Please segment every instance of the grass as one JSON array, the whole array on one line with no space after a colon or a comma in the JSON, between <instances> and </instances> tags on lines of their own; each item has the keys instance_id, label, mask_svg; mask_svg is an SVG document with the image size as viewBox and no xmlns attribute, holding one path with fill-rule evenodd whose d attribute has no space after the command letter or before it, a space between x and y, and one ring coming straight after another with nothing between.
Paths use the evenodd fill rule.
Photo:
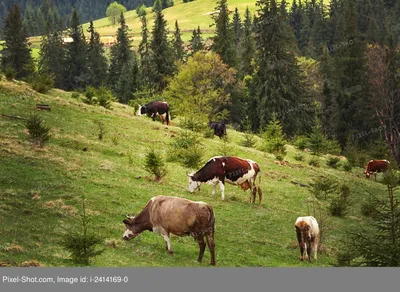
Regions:
<instances>
[{"instance_id":1,"label":"grass","mask_svg":"<svg viewBox=\"0 0 400 292\"><path fill-rule=\"evenodd\" d=\"M45 122L52 127L52 138L42 150L29 144L23 121L0 117L0 236L0 265L22 265L28 263L49 267L74 266L68 254L58 243L66 228L70 228L81 210L80 197L85 194L92 227L104 240L105 252L92 261L92 266L105 267L152 266L165 267L209 266L210 256L207 250L202 264L197 264L198 244L190 237L172 237L174 256L167 254L162 236L148 232L143 233L140 240L122 241L124 214L134 214L140 212L150 198L157 195L178 196L207 202L213 206L216 216L216 259L218 267L244 267L248 266L279 267L309 267L333 265L338 244L344 233L344 227L361 225L364 221L359 207L367 189L376 193L384 192L384 187L372 180L366 180L362 175L362 168L347 172L326 167L323 162L320 168L308 167L309 154L305 153L305 162L297 162L294 158L298 150L288 144L287 166L275 164L273 156L254 149L238 146L244 135L229 128L230 144L235 147L238 156L253 159L261 165L262 177L263 201L261 205L247 203L249 195L236 186L226 185L225 193L226 201L221 201L220 192L211 197L211 186L204 185L199 192L192 194L187 191L186 169L175 163L167 163L168 174L161 183L151 182L143 168L144 157L150 146L165 154L169 144L181 129L174 126L165 126L146 117L136 117L132 108L114 102L111 110L85 104L79 100L70 98L72 94L54 89L47 95L35 93L25 83L8 82L3 79L0 83L0 112L9 115L25 117L34 112L36 103L48 103L53 110L40 113ZM319 259L311 264L300 262L294 227L295 218L308 214L305 200L310 196L307 189L290 183L294 181L308 184L316 177L321 175L334 177L351 185L353 205L348 216L341 219L332 217L325 244L325 252L319 254ZM206 159L218 154L222 142L217 138L201 139L206 148ZM94 121L102 121L106 130L102 141L98 140L98 124ZM113 143L113 136L118 136L118 144Z\"/></svg>"}]
</instances>

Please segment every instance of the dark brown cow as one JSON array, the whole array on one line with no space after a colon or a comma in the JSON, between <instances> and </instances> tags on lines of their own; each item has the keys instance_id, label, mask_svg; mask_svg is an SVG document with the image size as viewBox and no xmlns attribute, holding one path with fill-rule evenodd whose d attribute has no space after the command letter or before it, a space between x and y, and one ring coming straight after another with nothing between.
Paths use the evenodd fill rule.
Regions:
<instances>
[{"instance_id":1,"label":"dark brown cow","mask_svg":"<svg viewBox=\"0 0 400 292\"><path fill-rule=\"evenodd\" d=\"M379 172L385 172L388 170L390 163L389 161L385 160L370 160L367 165L366 170L363 172L366 174L366 178L370 178L371 173L374 173L375 177L375 181L376 179L376 173Z\"/></svg>"},{"instance_id":2,"label":"dark brown cow","mask_svg":"<svg viewBox=\"0 0 400 292\"><path fill-rule=\"evenodd\" d=\"M300 250L300 260L303 261L304 259L304 251L306 251L306 258L310 263L311 250L313 244L314 246L314 258L316 261L317 257L319 234L319 228L318 224L316 220L313 216L306 216L304 217L298 217L295 224L296 233Z\"/></svg>"},{"instance_id":3,"label":"dark brown cow","mask_svg":"<svg viewBox=\"0 0 400 292\"><path fill-rule=\"evenodd\" d=\"M217 137L222 138L222 136L227 135L226 130L226 125L224 123L218 122L211 122L210 120L209 125L210 129L213 129L214 131L214 135L219 136Z\"/></svg>"},{"instance_id":4,"label":"dark brown cow","mask_svg":"<svg viewBox=\"0 0 400 292\"><path fill-rule=\"evenodd\" d=\"M160 116L163 125L166 120L166 124L169 125L170 121L169 108L169 106L167 102L159 101L153 101L145 105L139 107L138 115L142 115L146 114L152 117L153 121L155 121L155 119L156 115Z\"/></svg>"},{"instance_id":5,"label":"dark brown cow","mask_svg":"<svg viewBox=\"0 0 400 292\"><path fill-rule=\"evenodd\" d=\"M257 175L260 171L259 165L254 161L231 156L217 156L212 158L199 170L195 173L189 175L189 185L188 189L191 193L200 188L201 183L213 184L213 188L212 195L215 196L215 189L218 183L220 185L222 201L224 198L225 181L233 185L240 185L244 191L251 188L251 192L249 202L255 202L257 190L259 195L259 203L261 203L262 198L262 194L260 186L261 175L259 178L259 184L258 189L255 184Z\"/></svg>"},{"instance_id":6,"label":"dark brown cow","mask_svg":"<svg viewBox=\"0 0 400 292\"><path fill-rule=\"evenodd\" d=\"M170 234L181 236L191 236L199 243L200 251L198 258L198 262L202 261L206 245L204 238L205 236L211 255L211 265L215 265L214 242L214 228L215 218L213 209L210 205L203 202L196 202L179 197L161 196L157 196L152 198L138 216L134 217L129 217L122 222L126 225L126 230L123 236L124 241L134 238L144 231L148 230L161 234L166 242L166 247L171 255L173 252L170 240Z\"/></svg>"}]
</instances>

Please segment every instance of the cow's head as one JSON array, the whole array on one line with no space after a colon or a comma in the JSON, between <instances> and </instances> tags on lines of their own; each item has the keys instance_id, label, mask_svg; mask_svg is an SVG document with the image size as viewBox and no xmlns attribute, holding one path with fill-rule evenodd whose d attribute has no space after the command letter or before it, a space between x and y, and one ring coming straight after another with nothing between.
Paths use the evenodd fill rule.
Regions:
<instances>
[{"instance_id":1,"label":"cow's head","mask_svg":"<svg viewBox=\"0 0 400 292\"><path fill-rule=\"evenodd\" d=\"M188 191L192 193L197 189L201 190L200 189L201 182L199 181L195 181L193 178L193 173L191 174L187 174L189 178L189 182Z\"/></svg>"},{"instance_id":2,"label":"cow's head","mask_svg":"<svg viewBox=\"0 0 400 292\"><path fill-rule=\"evenodd\" d=\"M144 105L140 107L140 114L142 115L146 113L146 106Z\"/></svg>"},{"instance_id":3,"label":"cow's head","mask_svg":"<svg viewBox=\"0 0 400 292\"><path fill-rule=\"evenodd\" d=\"M141 111L143 106L139 105L138 108L137 112L136 113L137 116L141 116L142 115Z\"/></svg>"},{"instance_id":4,"label":"cow's head","mask_svg":"<svg viewBox=\"0 0 400 292\"><path fill-rule=\"evenodd\" d=\"M123 222L125 225L126 229L123 235L122 239L125 240L129 240L134 238L140 234L139 230L139 226L135 224L135 217L131 216L132 217L127 216L127 218L123 220Z\"/></svg>"},{"instance_id":5,"label":"cow's head","mask_svg":"<svg viewBox=\"0 0 400 292\"><path fill-rule=\"evenodd\" d=\"M370 178L370 172L365 171L364 173L366 174L366 178Z\"/></svg>"}]
</instances>

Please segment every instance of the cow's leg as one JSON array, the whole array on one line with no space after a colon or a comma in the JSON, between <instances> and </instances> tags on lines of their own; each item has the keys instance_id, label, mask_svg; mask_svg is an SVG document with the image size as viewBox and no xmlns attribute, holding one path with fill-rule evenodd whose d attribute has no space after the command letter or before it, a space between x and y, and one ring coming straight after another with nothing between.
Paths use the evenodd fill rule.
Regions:
<instances>
[{"instance_id":1,"label":"cow's leg","mask_svg":"<svg viewBox=\"0 0 400 292\"><path fill-rule=\"evenodd\" d=\"M214 235L214 231L212 230L211 232L206 235L206 239L208 247L210 251L211 259L211 265L215 265L216 264L215 259L215 252Z\"/></svg>"},{"instance_id":2,"label":"cow's leg","mask_svg":"<svg viewBox=\"0 0 400 292\"><path fill-rule=\"evenodd\" d=\"M166 248L170 254L173 254L173 252L170 239L170 234L165 231L163 232L161 232L161 234L164 239L166 243Z\"/></svg>"},{"instance_id":3,"label":"cow's leg","mask_svg":"<svg viewBox=\"0 0 400 292\"><path fill-rule=\"evenodd\" d=\"M319 239L318 236L314 239L314 259L317 260L318 244Z\"/></svg>"},{"instance_id":4,"label":"cow's leg","mask_svg":"<svg viewBox=\"0 0 400 292\"><path fill-rule=\"evenodd\" d=\"M308 254L306 254L308 262L311 262L310 258L311 254L310 255L311 251L311 242L307 242L306 247L306 253Z\"/></svg>"},{"instance_id":5,"label":"cow's leg","mask_svg":"<svg viewBox=\"0 0 400 292\"><path fill-rule=\"evenodd\" d=\"M201 262L202 262L202 259L205 251L206 245L205 240L204 242L204 237L199 237L197 238L196 238L200 248L199 257L198 255L198 260L196 261Z\"/></svg>"},{"instance_id":6,"label":"cow's leg","mask_svg":"<svg viewBox=\"0 0 400 292\"><path fill-rule=\"evenodd\" d=\"M213 185L212 190L212 196L214 197L216 191L216 187L218 183L219 182L215 182Z\"/></svg>"},{"instance_id":7,"label":"cow's leg","mask_svg":"<svg viewBox=\"0 0 400 292\"><path fill-rule=\"evenodd\" d=\"M219 181L220 188L221 192L221 197L223 201L225 198L224 191L225 187L223 182L221 181Z\"/></svg>"},{"instance_id":8,"label":"cow's leg","mask_svg":"<svg viewBox=\"0 0 400 292\"><path fill-rule=\"evenodd\" d=\"M300 261L303 261L304 257L303 258L304 250L304 242L302 240L301 235L298 231L296 234L297 235L298 243L300 250Z\"/></svg>"}]
</instances>

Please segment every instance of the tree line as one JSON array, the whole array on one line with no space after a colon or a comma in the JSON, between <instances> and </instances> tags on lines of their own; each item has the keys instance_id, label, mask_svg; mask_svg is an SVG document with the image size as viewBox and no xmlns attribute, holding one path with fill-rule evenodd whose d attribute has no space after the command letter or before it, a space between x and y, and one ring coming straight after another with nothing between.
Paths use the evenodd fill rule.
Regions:
<instances>
[{"instance_id":1,"label":"tree line","mask_svg":"<svg viewBox=\"0 0 400 292\"><path fill-rule=\"evenodd\" d=\"M248 121L253 132L262 132L271 121L278 119L286 136L292 138L301 135L308 135L317 129L321 135L339 144L343 153L362 153L366 151L375 158L386 158L390 156L400 163L400 105L399 88L400 84L399 33L396 20L400 15L400 1L366 0L331 0L327 7L321 0L294 1L289 6L285 0L257 0L257 13L253 16L247 8L242 19L238 9L229 12L227 0L218 0L215 10L219 12L213 15L215 34L209 42L203 39L200 27L194 28L191 39L187 45L182 41L179 23L175 23L174 31L170 33L162 11L155 11L155 20L153 28L148 28L146 15L142 15L141 41L137 51L133 51L124 15L120 15L116 44L111 47L109 58L106 54L92 23L89 28L90 40L86 42L76 8L73 12L67 34L74 42L63 44L62 40L63 32L58 26L48 25L42 40L40 56L38 62L38 74L47 74L53 76L56 87L68 90L84 89L88 86L104 85L110 88L119 101L125 103L145 97L163 97L170 100L177 113L184 117L189 126L194 128L196 121L205 122L212 119L228 122L238 129L244 130L244 120ZM27 34L18 6L13 6L5 22L5 47L2 52L2 70L13 65L18 78L27 77L35 69L29 54L30 49L26 40ZM8 43L18 42L18 55L8 48Z\"/></svg>"}]
</instances>

